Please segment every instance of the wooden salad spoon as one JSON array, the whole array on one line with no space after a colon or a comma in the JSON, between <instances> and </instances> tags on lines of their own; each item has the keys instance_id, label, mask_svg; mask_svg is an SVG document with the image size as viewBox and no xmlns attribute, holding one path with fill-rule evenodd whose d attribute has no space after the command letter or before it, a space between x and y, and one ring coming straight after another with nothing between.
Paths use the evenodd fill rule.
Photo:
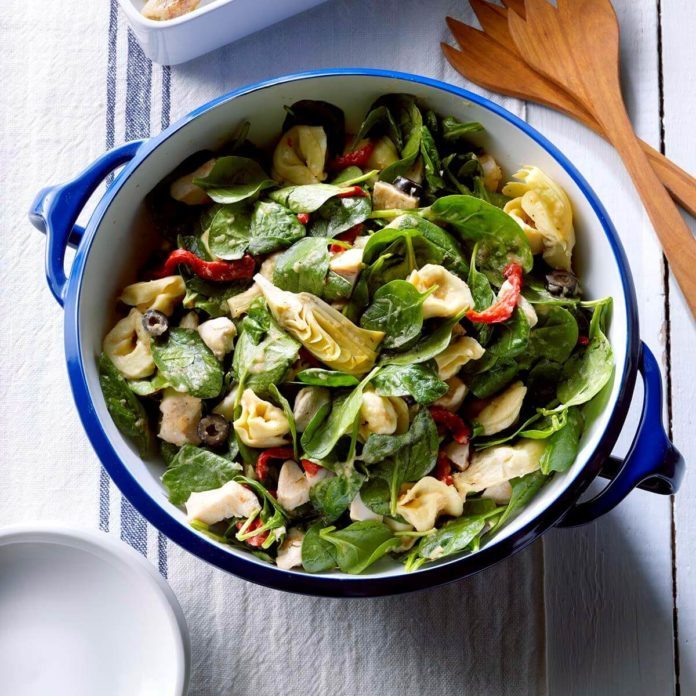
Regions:
<instances>
[{"instance_id":1,"label":"wooden salad spoon","mask_svg":"<svg viewBox=\"0 0 696 696\"><path fill-rule=\"evenodd\" d=\"M452 66L468 79L486 89L527 101L533 101L558 110L578 120L602 136L606 137L601 126L590 112L556 84L529 66L518 52L508 28L507 9L483 0L470 0L471 5L482 26L482 31L450 17L446 21L456 40L464 50L460 51L445 43L441 44L442 50ZM641 145L658 177L684 209L696 218L696 179L690 175L648 144L642 141ZM504 0L505 4L520 15L524 16L524 0Z\"/></svg>"},{"instance_id":2,"label":"wooden salad spoon","mask_svg":"<svg viewBox=\"0 0 696 696\"><path fill-rule=\"evenodd\" d=\"M510 9L508 13L508 27L518 50L529 65L558 84L595 117L609 140L621 156L639 194L675 276L693 315L696 315L696 241L667 192L657 177L641 147L627 113L621 92L619 62L619 24L610 0L558 0L555 7L546 0L525 0L526 20Z\"/></svg>"}]
</instances>

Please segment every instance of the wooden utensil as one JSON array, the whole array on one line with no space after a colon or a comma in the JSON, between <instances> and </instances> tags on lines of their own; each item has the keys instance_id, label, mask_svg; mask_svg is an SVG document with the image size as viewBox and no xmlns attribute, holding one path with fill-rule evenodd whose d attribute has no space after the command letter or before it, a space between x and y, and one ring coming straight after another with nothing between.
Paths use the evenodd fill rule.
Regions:
<instances>
[{"instance_id":1,"label":"wooden utensil","mask_svg":"<svg viewBox=\"0 0 696 696\"><path fill-rule=\"evenodd\" d=\"M692 312L696 316L696 242L673 202L657 177L641 147L626 111L621 92L619 72L619 27L617 17L609 0L557 0L556 8L545 0L525 0L526 20L512 10L508 14L508 25L515 44L529 65L561 86L589 112L593 114L609 140L620 154L633 180L679 285Z\"/></svg>"},{"instance_id":2,"label":"wooden utensil","mask_svg":"<svg viewBox=\"0 0 696 696\"><path fill-rule=\"evenodd\" d=\"M530 67L518 52L508 28L507 9L483 0L469 0L482 26L482 31L447 16L446 21L455 38L463 50L459 51L445 43L440 44L444 53L451 65L468 79L486 89L528 101L533 101L558 110L578 120L605 138L602 128L591 113L556 84ZM690 175L648 144L641 140L641 145L658 177L682 207L696 217L696 179ZM520 0L506 0L506 4L519 14L524 12L524 3Z\"/></svg>"}]
</instances>

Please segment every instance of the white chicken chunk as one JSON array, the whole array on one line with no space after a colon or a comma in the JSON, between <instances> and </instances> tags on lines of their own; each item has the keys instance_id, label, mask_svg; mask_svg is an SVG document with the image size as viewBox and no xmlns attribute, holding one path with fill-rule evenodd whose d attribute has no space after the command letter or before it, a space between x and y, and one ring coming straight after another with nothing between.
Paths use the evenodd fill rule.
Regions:
<instances>
[{"instance_id":1,"label":"white chicken chunk","mask_svg":"<svg viewBox=\"0 0 696 696\"><path fill-rule=\"evenodd\" d=\"M362 268L363 248L352 247L336 254L332 258L329 265L329 269L351 282L355 280Z\"/></svg>"},{"instance_id":2,"label":"white chicken chunk","mask_svg":"<svg viewBox=\"0 0 696 696\"><path fill-rule=\"evenodd\" d=\"M277 491L277 499L281 506L287 511L291 511L310 501L309 496L310 484L301 468L293 460L287 460L281 467L278 480Z\"/></svg>"},{"instance_id":3,"label":"white chicken chunk","mask_svg":"<svg viewBox=\"0 0 696 696\"><path fill-rule=\"evenodd\" d=\"M409 209L417 208L420 200L401 191L391 184L383 181L377 181L374 186L373 191L373 197L372 201L374 210Z\"/></svg>"},{"instance_id":4,"label":"white chicken chunk","mask_svg":"<svg viewBox=\"0 0 696 696\"><path fill-rule=\"evenodd\" d=\"M218 360L223 360L226 354L232 350L236 333L236 328L233 322L227 317L218 317L218 318L207 320L198 326L198 332L203 341L213 353Z\"/></svg>"},{"instance_id":5,"label":"white chicken chunk","mask_svg":"<svg viewBox=\"0 0 696 696\"><path fill-rule=\"evenodd\" d=\"M198 8L201 0L148 0L140 13L146 18L158 21L162 21L172 19L188 13Z\"/></svg>"},{"instance_id":6,"label":"white chicken chunk","mask_svg":"<svg viewBox=\"0 0 696 696\"><path fill-rule=\"evenodd\" d=\"M358 493L351 503L349 513L350 519L353 521L357 521L374 520L381 521L383 520L383 516L376 513L366 506L359 493Z\"/></svg>"},{"instance_id":7,"label":"white chicken chunk","mask_svg":"<svg viewBox=\"0 0 696 696\"><path fill-rule=\"evenodd\" d=\"M163 440L177 446L182 446L186 444L199 444L200 440L197 430L202 414L202 399L181 393L169 388L164 391L164 395L160 404L160 409L162 416L158 437Z\"/></svg>"},{"instance_id":8,"label":"white chicken chunk","mask_svg":"<svg viewBox=\"0 0 696 696\"><path fill-rule=\"evenodd\" d=\"M304 533L300 530L296 528L291 528L282 543L279 547L276 559L276 566L284 570L288 570L302 565L302 545L304 537Z\"/></svg>"},{"instance_id":9,"label":"white chicken chunk","mask_svg":"<svg viewBox=\"0 0 696 696\"><path fill-rule=\"evenodd\" d=\"M206 177L212 170L217 160L212 159L202 165L191 173L183 176L173 182L170 187L170 195L177 201L190 205L204 205L210 203L211 199L203 189L193 183L193 179ZM168 4L166 0L150 0L149 4Z\"/></svg>"},{"instance_id":10,"label":"white chicken chunk","mask_svg":"<svg viewBox=\"0 0 696 696\"><path fill-rule=\"evenodd\" d=\"M197 520L206 524L211 525L229 518L247 518L260 511L261 506L255 493L234 481L229 481L219 488L201 492L192 492L185 504L189 521Z\"/></svg>"}]
</instances>

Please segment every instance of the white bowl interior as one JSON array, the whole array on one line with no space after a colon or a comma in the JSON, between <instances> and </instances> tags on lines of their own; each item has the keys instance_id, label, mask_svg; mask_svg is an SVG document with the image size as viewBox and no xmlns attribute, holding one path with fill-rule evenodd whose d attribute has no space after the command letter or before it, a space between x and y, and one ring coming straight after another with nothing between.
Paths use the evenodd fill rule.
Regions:
<instances>
[{"instance_id":1,"label":"white bowl interior","mask_svg":"<svg viewBox=\"0 0 696 696\"><path fill-rule=\"evenodd\" d=\"M251 123L250 138L259 145L267 144L278 135L284 116L283 106L300 99L323 99L339 106L345 111L348 125L354 129L371 103L385 93L406 92L421 98L438 113L481 122L487 131L478 141L492 152L508 177L524 164L537 165L565 189L573 203L577 243L574 262L588 298L598 298L610 295L615 299L609 334L615 354L617 376L623 375L626 358L627 334L627 303L615 254L599 220L589 201L574 179L556 159L519 127L487 108L435 87L399 78L357 75L316 77L278 84L249 93L226 102L194 119L160 145L130 176L108 208L90 249L79 300L80 345L90 393L98 416L119 456L149 495L183 525L187 525L184 513L168 503L159 479L164 467L159 461L142 461L132 446L118 431L109 415L99 387L95 357L100 353L103 335L110 329L116 295L125 284L135 279L137 270L146 253L148 232L143 222L142 205L144 197L163 177L188 156L202 149L216 149L241 121L247 118ZM578 458L569 472L553 479L523 512L490 541L492 545L513 534L552 504L579 474L600 440L617 399L621 379L615 379L604 410L585 432ZM403 572L402 566L389 560L376 565L372 575L396 575ZM247 559L260 563L249 554L230 548L229 553L243 553ZM451 563L457 556L439 562Z\"/></svg>"}]
</instances>

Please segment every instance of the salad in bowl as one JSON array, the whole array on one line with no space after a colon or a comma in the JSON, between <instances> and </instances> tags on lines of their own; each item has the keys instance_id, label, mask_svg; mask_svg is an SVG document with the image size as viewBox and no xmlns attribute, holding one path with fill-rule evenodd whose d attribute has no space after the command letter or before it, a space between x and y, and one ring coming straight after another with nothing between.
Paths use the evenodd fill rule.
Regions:
<instances>
[{"instance_id":1,"label":"salad in bowl","mask_svg":"<svg viewBox=\"0 0 696 696\"><path fill-rule=\"evenodd\" d=\"M612 298L586 299L572 265L575 236L572 206L564 190L533 163L509 174L471 139L483 126L438 113L408 94L386 94L375 101L354 133L347 132L343 112L331 103L307 99L289 105L276 140L264 149L249 141L246 122L217 152L199 152L186 160L147 196L150 218L160 245L118 299L119 318L105 336L99 363L102 392L114 422L145 456L162 455L162 481L173 505L184 506L190 525L217 541L243 549L283 569L314 573L336 570L351 574L365 573L386 554L399 559L409 571L454 554L473 553L531 501L552 476L567 471L575 460L583 432L614 371L613 351L605 334Z\"/></svg>"}]
</instances>

